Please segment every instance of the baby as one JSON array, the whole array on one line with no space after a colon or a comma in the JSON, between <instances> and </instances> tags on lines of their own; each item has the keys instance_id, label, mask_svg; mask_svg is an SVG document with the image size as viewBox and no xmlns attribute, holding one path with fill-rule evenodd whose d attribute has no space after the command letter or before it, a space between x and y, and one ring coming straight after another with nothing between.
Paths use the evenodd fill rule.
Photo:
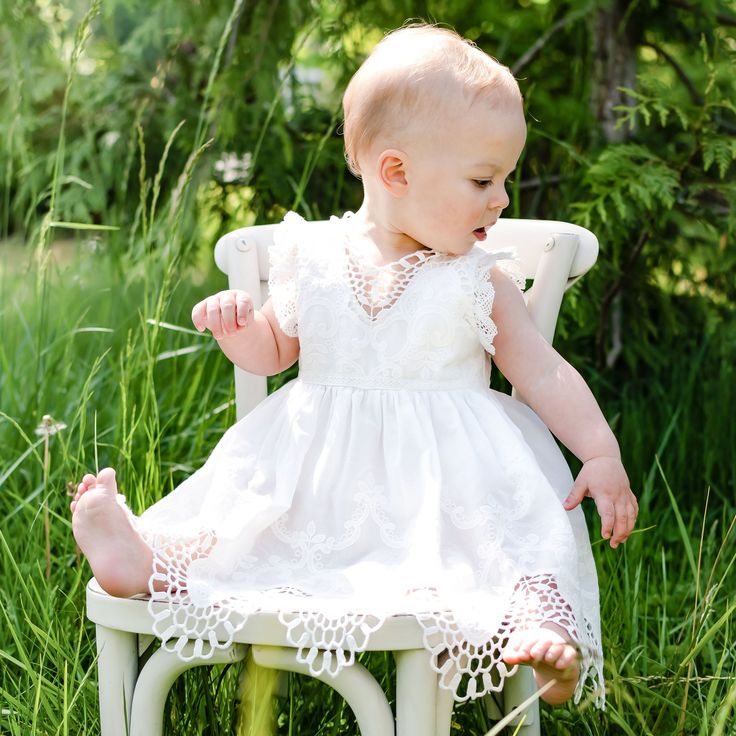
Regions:
<instances>
[{"instance_id":1,"label":"baby","mask_svg":"<svg viewBox=\"0 0 736 736\"><path fill-rule=\"evenodd\" d=\"M516 81L506 68L451 31L420 25L388 34L356 73L344 95L346 156L350 169L362 180L364 195L359 212L334 221L317 242L296 215L288 215L272 255L270 299L258 311L245 291L225 290L195 305L191 316L197 329L210 331L227 357L244 371L273 375L300 361L300 375L227 432L205 467L137 520L119 501L113 469L83 477L71 506L74 535L101 586L112 595L127 596L145 592L183 596L189 587L208 591L207 604L226 605L246 615L258 608L254 594L295 591L332 613L343 604L343 617L370 610L379 618L412 611L428 631L449 631L431 653L442 684L458 693L462 657L504 679L507 665L532 665L544 696L552 704L579 697L582 679L602 680L596 578L580 502L590 495L601 517L601 532L614 549L630 536L638 512L616 441L584 380L538 333L503 259L479 248L509 202L505 182L515 169L527 137L522 98ZM210 533L207 554L226 538L229 557L218 556L220 591L204 573L195 582L194 569L163 575L170 557L152 541L159 532L185 546L195 528ZM488 389L488 355L531 407ZM584 463L574 482L545 424ZM456 630L485 641L488 648L457 645ZM471 697L496 688L489 679L469 690ZM356 531L356 521L377 526L373 535ZM279 466L293 469L287 494ZM327 510L314 532L314 508Z\"/></svg>"}]
</instances>

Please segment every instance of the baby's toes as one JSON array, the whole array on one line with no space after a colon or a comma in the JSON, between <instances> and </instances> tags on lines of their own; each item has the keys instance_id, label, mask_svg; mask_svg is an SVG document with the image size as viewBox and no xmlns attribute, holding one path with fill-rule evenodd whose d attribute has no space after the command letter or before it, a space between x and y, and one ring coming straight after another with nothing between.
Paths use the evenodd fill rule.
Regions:
<instances>
[{"instance_id":1,"label":"baby's toes","mask_svg":"<svg viewBox=\"0 0 736 736\"><path fill-rule=\"evenodd\" d=\"M543 660L546 664L558 666L561 656L566 649L566 645L559 643L553 643L548 648L544 655Z\"/></svg>"},{"instance_id":2,"label":"baby's toes","mask_svg":"<svg viewBox=\"0 0 736 736\"><path fill-rule=\"evenodd\" d=\"M70 509L72 513L74 512L78 501L81 495L88 489L83 481L82 483L78 484L76 492L70 503Z\"/></svg>"},{"instance_id":3,"label":"baby's toes","mask_svg":"<svg viewBox=\"0 0 736 736\"><path fill-rule=\"evenodd\" d=\"M97 481L97 477L94 475L89 473L84 475L82 480L78 487L79 494L83 493L91 488L96 485Z\"/></svg>"},{"instance_id":4,"label":"baby's toes","mask_svg":"<svg viewBox=\"0 0 736 736\"><path fill-rule=\"evenodd\" d=\"M116 474L114 468L105 468L100 471L95 480L95 484L98 489L103 491L108 494L115 494L117 491Z\"/></svg>"},{"instance_id":5,"label":"baby's toes","mask_svg":"<svg viewBox=\"0 0 736 736\"><path fill-rule=\"evenodd\" d=\"M77 486L76 492L70 504L70 509L73 514L81 496L97 484L97 477L94 475L89 473L84 475L82 481Z\"/></svg>"},{"instance_id":6,"label":"baby's toes","mask_svg":"<svg viewBox=\"0 0 736 736\"><path fill-rule=\"evenodd\" d=\"M529 642L524 639L524 637L518 634L511 637L507 645L504 650L504 657L507 661L514 662L528 660L530 656L529 649Z\"/></svg>"},{"instance_id":7,"label":"baby's toes","mask_svg":"<svg viewBox=\"0 0 736 736\"><path fill-rule=\"evenodd\" d=\"M551 642L545 640L541 640L534 643L529 650L529 654L534 661L539 662L547 661L547 655L550 649L554 646Z\"/></svg>"},{"instance_id":8,"label":"baby's toes","mask_svg":"<svg viewBox=\"0 0 736 736\"><path fill-rule=\"evenodd\" d=\"M555 662L555 667L558 669L563 670L574 665L578 658L578 651L572 646L566 644Z\"/></svg>"}]
</instances>

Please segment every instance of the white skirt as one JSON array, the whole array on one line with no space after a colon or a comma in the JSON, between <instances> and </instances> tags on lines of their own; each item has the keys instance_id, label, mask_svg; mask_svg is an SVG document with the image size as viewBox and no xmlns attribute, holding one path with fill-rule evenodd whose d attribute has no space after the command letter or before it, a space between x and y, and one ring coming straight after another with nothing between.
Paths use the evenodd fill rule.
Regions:
<instances>
[{"instance_id":1,"label":"white skirt","mask_svg":"<svg viewBox=\"0 0 736 736\"><path fill-rule=\"evenodd\" d=\"M322 385L297 379L278 390L226 432L203 467L134 522L154 551L153 581L163 582L168 592L152 594L152 602L168 602L156 615L156 630L166 646L181 653L187 637L196 639L200 657L228 643L216 640L213 629L226 618L234 634L255 611L277 611L290 641L315 674L325 670L334 674L368 646L371 634L392 614L415 614L442 685L462 700L502 688L504 678L516 670L503 663L501 653L511 631L551 622L563 626L582 651L582 674L575 699L579 700L586 680L593 688L597 704L603 705L602 666L597 579L582 509L565 511L561 504L573 485L570 471L552 435L532 410L509 396L487 389L435 390L384 390Z\"/></svg>"}]
</instances>

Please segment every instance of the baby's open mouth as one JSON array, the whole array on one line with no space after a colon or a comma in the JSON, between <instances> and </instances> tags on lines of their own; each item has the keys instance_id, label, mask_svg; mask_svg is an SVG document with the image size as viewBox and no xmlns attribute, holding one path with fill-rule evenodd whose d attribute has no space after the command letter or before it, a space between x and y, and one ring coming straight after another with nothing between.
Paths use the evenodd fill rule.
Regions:
<instances>
[{"instance_id":1,"label":"baby's open mouth","mask_svg":"<svg viewBox=\"0 0 736 736\"><path fill-rule=\"evenodd\" d=\"M480 240L485 240L487 234L486 229L485 227L480 227L473 230L473 233L476 238Z\"/></svg>"}]
</instances>

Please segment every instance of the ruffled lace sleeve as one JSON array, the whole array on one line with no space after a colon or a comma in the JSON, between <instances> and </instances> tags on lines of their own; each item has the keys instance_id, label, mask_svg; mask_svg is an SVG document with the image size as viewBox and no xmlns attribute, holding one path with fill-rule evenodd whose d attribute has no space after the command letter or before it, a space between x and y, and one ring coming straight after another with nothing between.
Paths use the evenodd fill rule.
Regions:
<instances>
[{"instance_id":1,"label":"ruffled lace sleeve","mask_svg":"<svg viewBox=\"0 0 736 736\"><path fill-rule=\"evenodd\" d=\"M280 327L286 335L293 337L298 336L297 307L298 285L297 274L298 248L304 222L303 218L295 212L288 212L275 231L273 244L269 250L269 273L268 286L271 302Z\"/></svg>"},{"instance_id":2,"label":"ruffled lace sleeve","mask_svg":"<svg viewBox=\"0 0 736 736\"><path fill-rule=\"evenodd\" d=\"M504 272L521 291L525 290L526 280L519 261L515 251L497 251L495 252L481 252L476 259L475 265L476 269L474 282L473 305L474 303L473 318L474 324L484 349L491 355L495 355L495 349L493 341L498 332L497 328L492 318L492 312L495 292L491 279L491 268L497 267Z\"/></svg>"}]
</instances>

